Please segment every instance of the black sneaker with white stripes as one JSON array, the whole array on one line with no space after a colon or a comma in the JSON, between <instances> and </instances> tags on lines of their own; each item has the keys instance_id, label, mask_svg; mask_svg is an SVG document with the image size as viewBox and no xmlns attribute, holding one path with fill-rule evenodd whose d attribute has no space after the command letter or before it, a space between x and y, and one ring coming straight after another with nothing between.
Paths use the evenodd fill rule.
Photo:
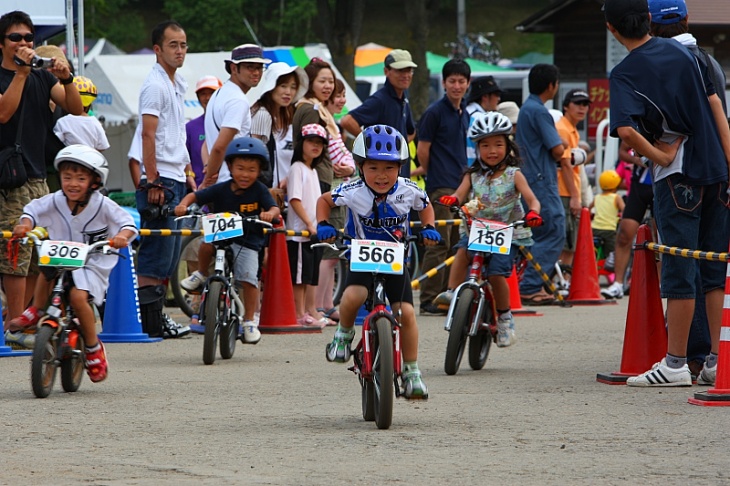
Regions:
<instances>
[{"instance_id":1,"label":"black sneaker with white stripes","mask_svg":"<svg viewBox=\"0 0 730 486\"><path fill-rule=\"evenodd\" d=\"M662 361L657 363L648 371L637 376L628 378L626 383L628 386L645 387L668 387L691 386L692 382L691 374L689 368L686 364L680 368L676 369L671 368L666 365L666 360L662 358Z\"/></svg>"}]
</instances>

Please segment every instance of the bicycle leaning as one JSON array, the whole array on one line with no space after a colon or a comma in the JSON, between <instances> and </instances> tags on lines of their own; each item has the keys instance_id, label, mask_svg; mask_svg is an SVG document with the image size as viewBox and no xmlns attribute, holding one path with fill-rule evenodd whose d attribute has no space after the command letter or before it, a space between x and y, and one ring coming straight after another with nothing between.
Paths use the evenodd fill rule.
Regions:
<instances>
[{"instance_id":1,"label":"bicycle leaning","mask_svg":"<svg viewBox=\"0 0 730 486\"><path fill-rule=\"evenodd\" d=\"M483 369L489 354L492 342L497 342L499 333L495 300L487 275L487 270L493 253L509 254L512 241L512 228L526 224L521 220L508 224L473 217L458 206L451 206L452 211L458 214L467 221L469 236L467 250L474 253L470 266L467 280L455 288L446 319L444 329L449 333L444 364L445 371L449 376L457 373L461 363L468 339L469 347L468 354L469 364L473 370ZM514 329L507 329L503 332L510 332L514 341Z\"/></svg>"},{"instance_id":2,"label":"bicycle leaning","mask_svg":"<svg viewBox=\"0 0 730 486\"><path fill-rule=\"evenodd\" d=\"M243 217L236 213L228 212L205 214L196 207L189 207L187 216L182 216L176 219L191 217L202 218L203 242L213 244L215 250L214 271L206 280L201 290L200 323L204 328L203 361L206 365L214 364L216 357L216 349L220 340L220 354L223 359L229 359L233 357L238 339L247 344L255 344L259 341L246 342L241 328L245 307L236 287L233 271L236 256L232 247L233 239L244 235L244 223L252 223L273 228L272 224L254 217ZM275 225L279 221L274 219Z\"/></svg>"}]
</instances>

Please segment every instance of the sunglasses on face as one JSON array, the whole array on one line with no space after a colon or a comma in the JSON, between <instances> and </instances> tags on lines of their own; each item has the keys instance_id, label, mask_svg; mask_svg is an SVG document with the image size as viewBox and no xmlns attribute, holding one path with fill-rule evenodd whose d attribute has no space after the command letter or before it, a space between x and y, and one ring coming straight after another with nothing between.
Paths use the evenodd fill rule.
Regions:
<instances>
[{"instance_id":1,"label":"sunglasses on face","mask_svg":"<svg viewBox=\"0 0 730 486\"><path fill-rule=\"evenodd\" d=\"M32 33L21 34L19 33L13 33L5 35L5 39L6 38L13 42L21 42L19 41L24 40L27 42L33 42L34 38L34 34Z\"/></svg>"}]
</instances>

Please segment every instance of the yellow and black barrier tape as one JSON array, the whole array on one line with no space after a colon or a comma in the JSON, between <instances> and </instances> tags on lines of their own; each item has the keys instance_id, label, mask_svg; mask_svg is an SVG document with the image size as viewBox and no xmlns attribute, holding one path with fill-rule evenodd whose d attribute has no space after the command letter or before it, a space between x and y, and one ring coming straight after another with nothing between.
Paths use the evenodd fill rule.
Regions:
<instances>
[{"instance_id":1,"label":"yellow and black barrier tape","mask_svg":"<svg viewBox=\"0 0 730 486\"><path fill-rule=\"evenodd\" d=\"M419 288L421 282L436 275L438 272L452 264L455 258L453 255L443 262L435 267L425 272L417 278L412 281L411 284L413 289Z\"/></svg>"},{"instance_id":2,"label":"yellow and black barrier tape","mask_svg":"<svg viewBox=\"0 0 730 486\"><path fill-rule=\"evenodd\" d=\"M726 252L709 252L697 250L692 250L658 244L653 242L646 242L643 246L648 249L655 252L669 255L702 260L725 262L730 262L730 255Z\"/></svg>"}]
</instances>

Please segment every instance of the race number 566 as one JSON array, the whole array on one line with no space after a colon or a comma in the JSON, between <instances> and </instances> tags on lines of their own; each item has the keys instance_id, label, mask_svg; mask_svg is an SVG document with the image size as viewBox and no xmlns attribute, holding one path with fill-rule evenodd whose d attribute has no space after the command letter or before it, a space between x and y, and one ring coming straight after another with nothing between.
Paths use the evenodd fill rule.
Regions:
<instances>
[{"instance_id":1,"label":"race number 566","mask_svg":"<svg viewBox=\"0 0 730 486\"><path fill-rule=\"evenodd\" d=\"M403 274L404 245L401 243L376 240L352 240L351 263L350 267L351 271L364 272L370 272L394 274Z\"/></svg>"}]
</instances>

